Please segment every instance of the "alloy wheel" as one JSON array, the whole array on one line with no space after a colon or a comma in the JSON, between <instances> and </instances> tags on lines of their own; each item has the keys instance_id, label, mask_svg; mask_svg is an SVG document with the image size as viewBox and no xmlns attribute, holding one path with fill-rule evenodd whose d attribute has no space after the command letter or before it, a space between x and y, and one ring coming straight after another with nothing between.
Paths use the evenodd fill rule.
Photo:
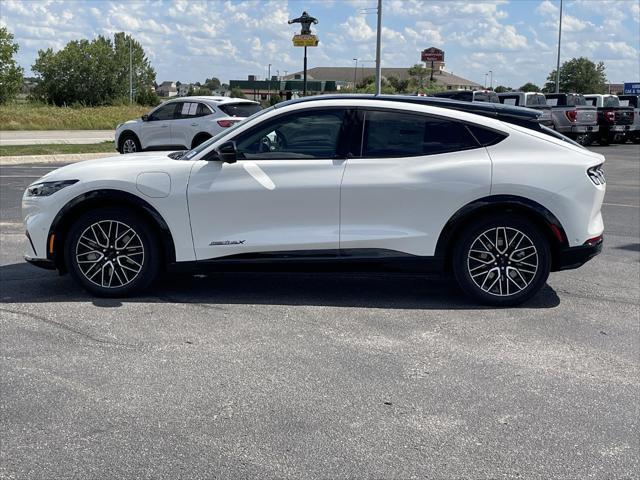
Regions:
<instances>
[{"instance_id":1,"label":"alloy wheel","mask_svg":"<svg viewBox=\"0 0 640 480\"><path fill-rule=\"evenodd\" d=\"M145 252L141 238L135 230L123 222L112 220L103 220L92 224L84 230L77 241L75 253L76 262L81 272L87 280L100 287L110 289L123 287L129 284L137 278L143 267L145 259Z\"/></svg>"},{"instance_id":2,"label":"alloy wheel","mask_svg":"<svg viewBox=\"0 0 640 480\"><path fill-rule=\"evenodd\" d=\"M135 153L137 150L136 144L134 140L130 138L128 138L124 140L122 149L124 154L129 153Z\"/></svg>"},{"instance_id":3,"label":"alloy wheel","mask_svg":"<svg viewBox=\"0 0 640 480\"><path fill-rule=\"evenodd\" d=\"M481 233L472 243L467 256L467 264L468 272L472 280L482 291L495 296L509 296L519 293L528 287L534 279L538 270L539 254L532 240L520 230L510 227L495 227Z\"/></svg>"}]
</instances>

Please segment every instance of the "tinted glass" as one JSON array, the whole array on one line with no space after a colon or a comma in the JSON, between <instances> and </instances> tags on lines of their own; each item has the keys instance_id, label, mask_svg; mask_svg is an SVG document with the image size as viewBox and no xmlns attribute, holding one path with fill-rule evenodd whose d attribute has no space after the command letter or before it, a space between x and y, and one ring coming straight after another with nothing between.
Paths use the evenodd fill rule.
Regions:
<instances>
[{"instance_id":1,"label":"tinted glass","mask_svg":"<svg viewBox=\"0 0 640 480\"><path fill-rule=\"evenodd\" d=\"M266 125L242 135L236 140L238 153L246 159L283 159L332 158L336 156L340 134L344 116L344 110L324 110L320 111L289 115L271 122Z\"/></svg>"},{"instance_id":2,"label":"tinted glass","mask_svg":"<svg viewBox=\"0 0 640 480\"><path fill-rule=\"evenodd\" d=\"M167 120L174 119L176 108L178 106L182 107L182 102L174 102L168 104L161 107L157 110L151 115L150 120L154 121L157 120Z\"/></svg>"},{"instance_id":3,"label":"tinted glass","mask_svg":"<svg viewBox=\"0 0 640 480\"><path fill-rule=\"evenodd\" d=\"M212 112L211 108L206 105L202 103L198 104L197 112L197 116L203 116L210 115Z\"/></svg>"},{"instance_id":4,"label":"tinted glass","mask_svg":"<svg viewBox=\"0 0 640 480\"><path fill-rule=\"evenodd\" d=\"M229 104L218 105L218 109L227 115L233 117L248 117L261 110L260 104L244 103L231 103Z\"/></svg>"},{"instance_id":5,"label":"tinted glass","mask_svg":"<svg viewBox=\"0 0 640 480\"><path fill-rule=\"evenodd\" d=\"M567 105L572 106L588 105L587 104L586 99L581 95L568 95L567 98Z\"/></svg>"},{"instance_id":6,"label":"tinted glass","mask_svg":"<svg viewBox=\"0 0 640 480\"><path fill-rule=\"evenodd\" d=\"M620 103L618 97L614 96L607 96L603 98L603 106L606 107L616 107L620 106Z\"/></svg>"},{"instance_id":7,"label":"tinted glass","mask_svg":"<svg viewBox=\"0 0 640 480\"><path fill-rule=\"evenodd\" d=\"M540 94L531 94L533 95L528 95L526 98L526 106L531 106L546 105L546 99L544 95Z\"/></svg>"},{"instance_id":8,"label":"tinted glass","mask_svg":"<svg viewBox=\"0 0 640 480\"><path fill-rule=\"evenodd\" d=\"M462 123L440 118L394 112L387 112L367 111L365 115L365 127L363 151L363 157L398 157L430 155L480 147Z\"/></svg>"},{"instance_id":9,"label":"tinted glass","mask_svg":"<svg viewBox=\"0 0 640 480\"><path fill-rule=\"evenodd\" d=\"M477 141L483 146L487 146L496 144L508 136L503 133L493 130L470 124L465 125L471 132Z\"/></svg>"}]
</instances>

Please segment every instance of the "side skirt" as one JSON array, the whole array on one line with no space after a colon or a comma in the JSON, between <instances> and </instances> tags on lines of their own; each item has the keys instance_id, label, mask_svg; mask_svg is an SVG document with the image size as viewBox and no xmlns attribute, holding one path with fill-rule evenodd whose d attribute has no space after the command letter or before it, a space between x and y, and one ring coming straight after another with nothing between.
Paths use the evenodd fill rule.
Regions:
<instances>
[{"instance_id":1,"label":"side skirt","mask_svg":"<svg viewBox=\"0 0 640 480\"><path fill-rule=\"evenodd\" d=\"M170 263L167 267L168 272L187 273L230 271L315 272L407 272L432 273L444 271L444 260L439 257L418 256L392 250L376 249L337 249L331 250L292 251L262 252L232 255L208 260Z\"/></svg>"}]
</instances>

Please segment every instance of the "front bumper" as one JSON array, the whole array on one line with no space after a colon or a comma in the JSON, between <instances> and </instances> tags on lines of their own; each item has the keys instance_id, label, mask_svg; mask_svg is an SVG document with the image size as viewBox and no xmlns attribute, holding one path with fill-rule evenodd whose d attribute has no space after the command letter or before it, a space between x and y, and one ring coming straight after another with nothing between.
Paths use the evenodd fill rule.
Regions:
<instances>
[{"instance_id":1,"label":"front bumper","mask_svg":"<svg viewBox=\"0 0 640 480\"><path fill-rule=\"evenodd\" d=\"M37 267L49 270L55 270L56 268L53 261L48 259L44 259L31 257L25 254L24 258L27 262Z\"/></svg>"},{"instance_id":2,"label":"front bumper","mask_svg":"<svg viewBox=\"0 0 640 480\"><path fill-rule=\"evenodd\" d=\"M565 270L578 268L597 255L602 252L603 242L603 238L601 235L597 240L588 241L583 245L575 247L568 247L560 250L554 270Z\"/></svg>"}]
</instances>

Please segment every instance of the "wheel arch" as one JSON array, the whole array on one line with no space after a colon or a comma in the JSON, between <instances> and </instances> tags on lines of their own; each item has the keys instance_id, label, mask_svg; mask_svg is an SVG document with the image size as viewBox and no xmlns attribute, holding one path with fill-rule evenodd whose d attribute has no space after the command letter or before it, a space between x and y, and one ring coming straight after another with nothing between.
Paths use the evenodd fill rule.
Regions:
<instances>
[{"instance_id":1,"label":"wheel arch","mask_svg":"<svg viewBox=\"0 0 640 480\"><path fill-rule=\"evenodd\" d=\"M130 135L134 136L137 141L139 145L142 145L139 135L137 133L130 129L126 129L121 132L118 136L117 143L117 149L122 153L121 151L122 143L123 138L127 135Z\"/></svg>"},{"instance_id":2,"label":"wheel arch","mask_svg":"<svg viewBox=\"0 0 640 480\"><path fill-rule=\"evenodd\" d=\"M211 134L207 132L202 131L198 133L192 138L192 140L190 148L194 148L201 143L213 137L212 136ZM196 142L196 140L201 138L204 139L200 142Z\"/></svg>"},{"instance_id":3,"label":"wheel arch","mask_svg":"<svg viewBox=\"0 0 640 480\"><path fill-rule=\"evenodd\" d=\"M161 242L161 251L164 265L175 262L175 246L170 229L160 213L151 205L140 197L125 191L109 189L101 189L84 193L71 200L58 212L51 225L47 237L47 258L52 260L57 269L62 273L66 272L64 253L64 246L74 219L92 209L104 207L121 207L129 209L140 215L154 230Z\"/></svg>"},{"instance_id":4,"label":"wheel arch","mask_svg":"<svg viewBox=\"0 0 640 480\"><path fill-rule=\"evenodd\" d=\"M480 218L487 217L495 213L515 213L523 216L534 223L548 239L552 256L552 271L559 263L560 250L569 246L566 233L562 225L556 216L544 206L532 200L523 197L511 195L494 195L478 199L460 208L447 222L441 232L436 245L435 256L443 261L445 268L449 269L451 265L455 236L470 224Z\"/></svg>"}]
</instances>

